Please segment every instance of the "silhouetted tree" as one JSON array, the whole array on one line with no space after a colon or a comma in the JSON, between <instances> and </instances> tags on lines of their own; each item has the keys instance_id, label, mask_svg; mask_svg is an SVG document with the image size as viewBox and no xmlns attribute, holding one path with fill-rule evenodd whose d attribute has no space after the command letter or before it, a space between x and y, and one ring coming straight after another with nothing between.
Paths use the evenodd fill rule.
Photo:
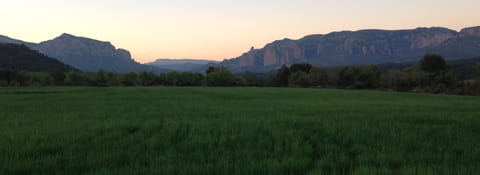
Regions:
<instances>
[{"instance_id":1,"label":"silhouetted tree","mask_svg":"<svg viewBox=\"0 0 480 175\"><path fill-rule=\"evenodd\" d=\"M338 78L339 78L338 82L340 86L340 87L347 88L364 89L371 88L378 88L379 86L381 77L380 76L380 72L376 66L372 65L368 65L366 66L355 66L345 67L340 70Z\"/></svg>"},{"instance_id":2,"label":"silhouetted tree","mask_svg":"<svg viewBox=\"0 0 480 175\"><path fill-rule=\"evenodd\" d=\"M474 94L476 95L480 95L480 63L477 63L475 67L473 73L474 71L474 75L473 78L474 76L473 82L474 80L473 85L475 87L473 87L475 91Z\"/></svg>"},{"instance_id":3,"label":"silhouetted tree","mask_svg":"<svg viewBox=\"0 0 480 175\"><path fill-rule=\"evenodd\" d=\"M203 75L199 73L181 72L177 72L173 72L163 73L158 77L160 84L167 86L198 86L202 85L202 81L204 77Z\"/></svg>"},{"instance_id":4,"label":"silhouetted tree","mask_svg":"<svg viewBox=\"0 0 480 175\"><path fill-rule=\"evenodd\" d=\"M290 86L297 87L306 87L310 86L310 82L307 73L302 71L296 71L298 72L294 72L290 75L289 84L290 82Z\"/></svg>"},{"instance_id":5,"label":"silhouetted tree","mask_svg":"<svg viewBox=\"0 0 480 175\"><path fill-rule=\"evenodd\" d=\"M304 72L308 74L313 66L310 64L304 63L306 64L294 64L290 66L290 71L291 73L300 72Z\"/></svg>"},{"instance_id":6,"label":"silhouetted tree","mask_svg":"<svg viewBox=\"0 0 480 175\"><path fill-rule=\"evenodd\" d=\"M340 87L347 88L354 88L354 86L356 79L357 75L360 73L359 69L358 69L354 67L345 67L341 69L338 74L338 84Z\"/></svg>"},{"instance_id":7,"label":"silhouetted tree","mask_svg":"<svg viewBox=\"0 0 480 175\"><path fill-rule=\"evenodd\" d=\"M30 77L28 73L29 72L24 71L20 71L18 74L18 76L17 80L20 86L27 86L30 79Z\"/></svg>"},{"instance_id":8,"label":"silhouetted tree","mask_svg":"<svg viewBox=\"0 0 480 175\"><path fill-rule=\"evenodd\" d=\"M1 86L10 86L15 84L16 83L19 76L17 71L4 70L0 70L0 81L2 81L5 83L0 83Z\"/></svg>"},{"instance_id":9,"label":"silhouetted tree","mask_svg":"<svg viewBox=\"0 0 480 175\"><path fill-rule=\"evenodd\" d=\"M64 83L64 81L66 77L65 73L61 71L52 71L50 72L49 73L49 74L51 77L53 81L53 84L56 85L63 85Z\"/></svg>"},{"instance_id":10,"label":"silhouetted tree","mask_svg":"<svg viewBox=\"0 0 480 175\"><path fill-rule=\"evenodd\" d=\"M113 72L108 72L107 75L107 82L108 86L120 86L121 84L119 78L119 74L111 73Z\"/></svg>"},{"instance_id":11,"label":"silhouetted tree","mask_svg":"<svg viewBox=\"0 0 480 175\"><path fill-rule=\"evenodd\" d=\"M207 70L207 74L205 80L206 85L209 86L231 86L235 85L236 80L235 76L226 68L224 67L211 67L211 69Z\"/></svg>"},{"instance_id":12,"label":"silhouetted tree","mask_svg":"<svg viewBox=\"0 0 480 175\"><path fill-rule=\"evenodd\" d=\"M256 86L257 84L257 77L255 73L248 71L247 71L243 73L242 78L242 84L248 86Z\"/></svg>"},{"instance_id":13,"label":"silhouetted tree","mask_svg":"<svg viewBox=\"0 0 480 175\"><path fill-rule=\"evenodd\" d=\"M206 74L211 74L209 73L217 72L219 68L212 66L208 67L208 69L206 70Z\"/></svg>"},{"instance_id":14,"label":"silhouetted tree","mask_svg":"<svg viewBox=\"0 0 480 175\"><path fill-rule=\"evenodd\" d=\"M308 74L309 82L312 86L322 86L324 87L328 85L328 74L323 69L316 67L312 67L309 72L311 72Z\"/></svg>"},{"instance_id":15,"label":"silhouetted tree","mask_svg":"<svg viewBox=\"0 0 480 175\"><path fill-rule=\"evenodd\" d=\"M137 73L133 72L129 72L131 73L124 74L120 76L120 83L125 86L135 86L139 84L138 82L138 80L139 82Z\"/></svg>"},{"instance_id":16,"label":"silhouetted tree","mask_svg":"<svg viewBox=\"0 0 480 175\"><path fill-rule=\"evenodd\" d=\"M141 72L139 76L139 80L140 80L142 86L150 86L154 85L156 77L152 72Z\"/></svg>"},{"instance_id":17,"label":"silhouetted tree","mask_svg":"<svg viewBox=\"0 0 480 175\"><path fill-rule=\"evenodd\" d=\"M288 86L289 82L290 70L286 65L284 65L279 69L278 70L275 78L277 86L281 86L284 87Z\"/></svg>"},{"instance_id":18,"label":"silhouetted tree","mask_svg":"<svg viewBox=\"0 0 480 175\"><path fill-rule=\"evenodd\" d=\"M271 75L267 76L267 77L264 82L264 86L271 87L277 86L277 81L275 75Z\"/></svg>"},{"instance_id":19,"label":"silhouetted tree","mask_svg":"<svg viewBox=\"0 0 480 175\"><path fill-rule=\"evenodd\" d=\"M103 70L99 70L96 75L95 80L95 85L98 86L105 86L109 85L107 83L107 73Z\"/></svg>"},{"instance_id":20,"label":"silhouetted tree","mask_svg":"<svg viewBox=\"0 0 480 175\"><path fill-rule=\"evenodd\" d=\"M82 85L86 85L85 77L84 77L83 73L77 72L68 72L66 75L64 82L64 84L69 85L77 86Z\"/></svg>"},{"instance_id":21,"label":"silhouetted tree","mask_svg":"<svg viewBox=\"0 0 480 175\"><path fill-rule=\"evenodd\" d=\"M381 76L380 72L377 66L373 65L366 65L368 66L363 66L359 67L360 69L360 74L358 75L356 87L359 88L366 89L364 88L373 89L378 88L380 84Z\"/></svg>"},{"instance_id":22,"label":"silhouetted tree","mask_svg":"<svg viewBox=\"0 0 480 175\"><path fill-rule=\"evenodd\" d=\"M420 69L423 73L423 77L419 77L421 81L419 82L420 88L424 91L438 93L444 93L454 88L455 84L455 78L449 70L448 66L445 61L444 58L438 55L426 54L420 62Z\"/></svg>"},{"instance_id":23,"label":"silhouetted tree","mask_svg":"<svg viewBox=\"0 0 480 175\"><path fill-rule=\"evenodd\" d=\"M448 66L445 61L443 57L438 55L430 54L426 54L420 62L420 69L425 72L432 74L439 74L448 71Z\"/></svg>"}]
</instances>

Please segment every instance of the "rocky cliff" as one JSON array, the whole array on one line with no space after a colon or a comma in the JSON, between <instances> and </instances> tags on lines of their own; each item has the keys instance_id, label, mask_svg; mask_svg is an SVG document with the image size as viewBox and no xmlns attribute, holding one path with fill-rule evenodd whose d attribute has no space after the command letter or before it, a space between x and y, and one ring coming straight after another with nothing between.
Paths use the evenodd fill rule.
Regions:
<instances>
[{"instance_id":1,"label":"rocky cliff","mask_svg":"<svg viewBox=\"0 0 480 175\"><path fill-rule=\"evenodd\" d=\"M461 35L466 36L473 36L480 37L480 26L478 27L472 27L463 29L460 31Z\"/></svg>"},{"instance_id":2,"label":"rocky cliff","mask_svg":"<svg viewBox=\"0 0 480 175\"><path fill-rule=\"evenodd\" d=\"M480 45L478 45L480 34L480 27L467 28L459 32L445 28L434 27L436 28L419 28L411 30L398 30L394 31L382 30L371 30L351 31L335 32L324 35L310 35L298 40L285 39L272 42L261 49L253 49L237 58L225 60L222 64L236 71L271 69L286 64L303 63L307 62L319 66L335 66L361 64L374 64L394 62L403 62L414 61L418 59L423 55L427 53L435 53L442 54L449 59L463 58L467 57L480 56Z\"/></svg>"}]
</instances>

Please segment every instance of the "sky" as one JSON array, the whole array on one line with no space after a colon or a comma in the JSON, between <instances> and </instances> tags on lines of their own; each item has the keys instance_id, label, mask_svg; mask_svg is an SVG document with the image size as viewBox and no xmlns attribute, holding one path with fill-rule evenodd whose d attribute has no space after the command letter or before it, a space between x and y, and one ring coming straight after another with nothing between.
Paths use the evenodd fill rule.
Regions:
<instances>
[{"instance_id":1,"label":"sky","mask_svg":"<svg viewBox=\"0 0 480 175\"><path fill-rule=\"evenodd\" d=\"M480 25L480 14L478 14L479 0L337 0L0 0L0 35L31 42L39 42L55 38L63 33L92 38L104 41L109 41L117 47L129 50L135 60L143 63L152 61L158 58L187 58L220 60L237 57L252 47L261 48L272 41L285 38L298 39L310 34L325 34L335 31L369 29L410 29L421 27L441 26L457 30L462 28Z\"/></svg>"}]
</instances>

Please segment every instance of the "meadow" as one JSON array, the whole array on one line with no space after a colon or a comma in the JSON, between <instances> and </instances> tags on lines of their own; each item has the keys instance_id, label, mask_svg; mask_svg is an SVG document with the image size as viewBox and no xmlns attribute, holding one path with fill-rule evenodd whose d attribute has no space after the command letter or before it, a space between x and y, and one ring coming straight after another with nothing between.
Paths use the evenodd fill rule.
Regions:
<instances>
[{"instance_id":1,"label":"meadow","mask_svg":"<svg viewBox=\"0 0 480 175\"><path fill-rule=\"evenodd\" d=\"M480 97L455 96L390 92L280 88L234 88L122 87L101 88L85 87L30 87L26 88L0 88L0 175L142 175L146 174L205 175L265 174L278 175L282 174L297 175L379 175L383 174L428 175L480 175Z\"/></svg>"}]
</instances>

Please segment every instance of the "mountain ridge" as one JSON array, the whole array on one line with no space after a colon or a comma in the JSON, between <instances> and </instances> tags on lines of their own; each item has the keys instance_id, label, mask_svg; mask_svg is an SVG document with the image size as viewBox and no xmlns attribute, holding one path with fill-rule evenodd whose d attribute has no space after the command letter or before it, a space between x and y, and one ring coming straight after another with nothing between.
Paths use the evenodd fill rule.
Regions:
<instances>
[{"instance_id":1,"label":"mountain ridge","mask_svg":"<svg viewBox=\"0 0 480 175\"><path fill-rule=\"evenodd\" d=\"M277 40L267 44L262 49L256 49L252 48L238 57L226 60L220 64L237 72L246 70L263 71L274 69L285 64L287 65L297 63L309 63L319 66L329 67L362 64L379 64L393 62L405 62L418 60L422 56L427 53L437 53L443 55L449 59L453 59L480 56L480 27L470 27L457 31L442 27L421 27L414 29L392 30L373 29L369 29L354 31L347 31L331 32L327 34L316 34L308 35L296 40L290 39Z\"/></svg>"},{"instance_id":2,"label":"mountain ridge","mask_svg":"<svg viewBox=\"0 0 480 175\"><path fill-rule=\"evenodd\" d=\"M20 71L24 70L29 71L60 71L65 72L74 71L78 71L77 69L71 66L65 64L53 58L48 57L30 48L25 45L21 45L9 43L0 43L0 70L15 71Z\"/></svg>"},{"instance_id":3,"label":"mountain ridge","mask_svg":"<svg viewBox=\"0 0 480 175\"><path fill-rule=\"evenodd\" d=\"M0 43L6 43L23 44L48 56L86 72L95 72L99 70L122 73L148 71L158 73L164 72L167 70L141 64L135 61L128 50L117 48L114 45L107 41L102 41L85 37L79 37L68 33L64 33L59 36L49 40L38 43L32 43L14 39L4 36L0 36Z\"/></svg>"},{"instance_id":4,"label":"mountain ridge","mask_svg":"<svg viewBox=\"0 0 480 175\"><path fill-rule=\"evenodd\" d=\"M194 72L204 72L207 68L209 66L214 66L221 62L221 61L210 60L206 59L174 59L165 58L161 59L158 59L152 62L146 63L144 64L148 65L168 70L173 71Z\"/></svg>"}]
</instances>

